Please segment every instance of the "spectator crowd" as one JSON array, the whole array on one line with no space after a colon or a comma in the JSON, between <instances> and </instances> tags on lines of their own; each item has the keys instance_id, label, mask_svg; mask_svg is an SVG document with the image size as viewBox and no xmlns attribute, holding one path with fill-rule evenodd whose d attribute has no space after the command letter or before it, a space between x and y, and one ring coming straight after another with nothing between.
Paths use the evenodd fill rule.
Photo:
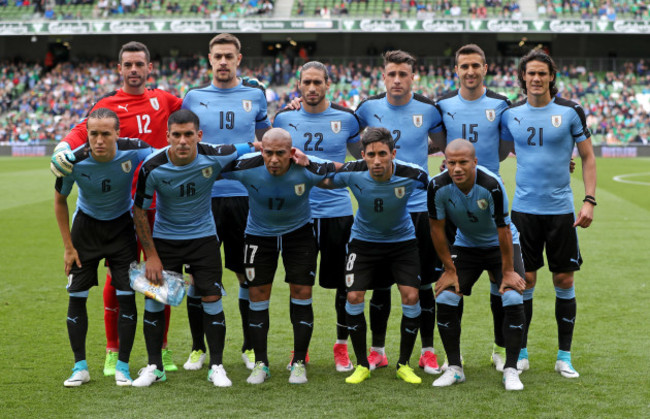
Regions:
<instances>
[{"instance_id":1,"label":"spectator crowd","mask_svg":"<svg viewBox=\"0 0 650 419\"><path fill-rule=\"evenodd\" d=\"M115 63L93 61L76 63L60 63L47 72L41 65L9 62L2 62L0 68L0 143L29 143L60 140L86 113L98 98L116 89L120 82ZM588 126L594 134L595 143L615 144L648 141L650 122L650 69L643 59L635 63L626 63L619 71L594 73L581 66L564 66L558 75L559 96L578 102L585 108ZM368 61L350 61L344 64L325 63L330 71L332 85L328 93L330 101L353 109L365 98L385 91L380 67ZM257 78L265 84L270 117L298 95L297 80L300 65L291 65L288 58L283 57L260 64L240 67L240 76ZM148 81L148 86L160 88L180 97L184 96L190 88L211 83L212 77L206 57L190 57L156 63ZM419 65L415 74L414 91L433 99L460 87L452 66ZM514 102L523 98L517 82L515 64L503 65L490 64L486 81L488 88L506 95Z\"/></svg>"}]
</instances>

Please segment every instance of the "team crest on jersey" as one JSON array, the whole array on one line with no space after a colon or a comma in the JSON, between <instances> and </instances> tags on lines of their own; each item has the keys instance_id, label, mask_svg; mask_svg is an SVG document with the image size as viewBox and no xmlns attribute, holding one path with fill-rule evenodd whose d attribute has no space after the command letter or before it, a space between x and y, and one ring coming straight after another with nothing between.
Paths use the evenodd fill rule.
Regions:
<instances>
[{"instance_id":1,"label":"team crest on jersey","mask_svg":"<svg viewBox=\"0 0 650 419\"><path fill-rule=\"evenodd\" d=\"M301 196L304 194L305 190L305 184L303 183L299 184L294 185L294 189L297 196Z\"/></svg>"},{"instance_id":2,"label":"team crest on jersey","mask_svg":"<svg viewBox=\"0 0 650 419\"><path fill-rule=\"evenodd\" d=\"M252 109L252 101L250 100L242 100L242 104L243 108L246 112L250 112Z\"/></svg>"},{"instance_id":3,"label":"team crest on jersey","mask_svg":"<svg viewBox=\"0 0 650 419\"><path fill-rule=\"evenodd\" d=\"M126 161L121 163L121 167L124 173L130 173L130 172L132 168L132 162L129 160Z\"/></svg>"},{"instance_id":4,"label":"team crest on jersey","mask_svg":"<svg viewBox=\"0 0 650 419\"><path fill-rule=\"evenodd\" d=\"M418 128L422 126L423 122L423 115L421 114L415 114L411 117L413 117L413 122L415 126L416 127Z\"/></svg>"},{"instance_id":5,"label":"team crest on jersey","mask_svg":"<svg viewBox=\"0 0 650 419\"><path fill-rule=\"evenodd\" d=\"M352 286L354 282L354 274L350 273L352 274L346 274L345 281L346 285L348 288Z\"/></svg>"},{"instance_id":6,"label":"team crest on jersey","mask_svg":"<svg viewBox=\"0 0 650 419\"><path fill-rule=\"evenodd\" d=\"M202 174L205 178L209 178L212 176L213 172L213 169L210 165L210 167L205 167L207 168L202 169Z\"/></svg>"},{"instance_id":7,"label":"team crest on jersey","mask_svg":"<svg viewBox=\"0 0 650 419\"><path fill-rule=\"evenodd\" d=\"M157 111L160 109L160 106L157 98L155 97L151 98L150 99L150 103L153 109Z\"/></svg>"},{"instance_id":8,"label":"team crest on jersey","mask_svg":"<svg viewBox=\"0 0 650 419\"><path fill-rule=\"evenodd\" d=\"M394 190L395 196L399 199L403 198L405 194L405 187L403 186L399 186L401 187L395 187Z\"/></svg>"},{"instance_id":9,"label":"team crest on jersey","mask_svg":"<svg viewBox=\"0 0 650 419\"><path fill-rule=\"evenodd\" d=\"M253 282L253 281L255 277L255 268L253 267L247 267L245 270L246 277L248 281L249 282Z\"/></svg>"},{"instance_id":10,"label":"team crest on jersey","mask_svg":"<svg viewBox=\"0 0 650 419\"><path fill-rule=\"evenodd\" d=\"M493 122L495 120L496 116L496 111L493 109L486 109L485 111L486 117L489 122Z\"/></svg>"},{"instance_id":11,"label":"team crest on jersey","mask_svg":"<svg viewBox=\"0 0 650 419\"><path fill-rule=\"evenodd\" d=\"M552 125L557 128L561 126L562 122L562 116L560 115L553 115L551 118Z\"/></svg>"},{"instance_id":12,"label":"team crest on jersey","mask_svg":"<svg viewBox=\"0 0 650 419\"><path fill-rule=\"evenodd\" d=\"M477 206L480 208L478 209L484 210L488 208L488 204L487 200L483 199L481 199L477 201Z\"/></svg>"},{"instance_id":13,"label":"team crest on jersey","mask_svg":"<svg viewBox=\"0 0 650 419\"><path fill-rule=\"evenodd\" d=\"M337 134L340 132L341 128L341 121L330 121L332 131L336 134Z\"/></svg>"}]
</instances>

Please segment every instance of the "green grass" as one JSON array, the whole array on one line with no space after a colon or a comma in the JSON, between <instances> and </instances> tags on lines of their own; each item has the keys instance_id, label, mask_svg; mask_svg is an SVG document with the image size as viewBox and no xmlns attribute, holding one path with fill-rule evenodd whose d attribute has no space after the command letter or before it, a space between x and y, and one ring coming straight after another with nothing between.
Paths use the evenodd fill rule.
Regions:
<instances>
[{"instance_id":1,"label":"green grass","mask_svg":"<svg viewBox=\"0 0 650 419\"><path fill-rule=\"evenodd\" d=\"M45 158L1 158L0 163L0 218L2 222L0 245L0 416L5 417L282 417L420 417L443 416L468 417L650 417L650 397L648 351L650 347L648 249L650 206L650 185L621 184L612 180L615 175L648 172L649 159L598 159L598 205L592 227L578 232L585 263L577 276L578 314L573 347L573 361L581 376L578 380L565 380L553 371L557 342L554 315L554 294L548 271L541 271L535 296L535 309L529 342L532 369L521 376L526 390L516 394L504 392L500 376L489 364L492 336L487 280L481 279L465 306L462 343L467 383L439 390L431 387L432 377L416 371L425 380L418 387L395 380L393 364L399 351L398 300L395 290L387 347L391 367L374 372L370 380L357 387L344 384L344 374L334 372L331 348L335 338L333 293L314 287L315 330L310 351L309 384L291 387L285 367L293 344L288 312L288 288L279 272L271 302L270 354L272 379L256 388L245 383L248 373L240 359L241 332L237 303L236 278L226 271L223 282L230 294L223 300L229 328L224 363L234 384L231 389L217 389L206 381L207 371L168 373L168 382L143 389L115 387L113 379L101 376L105 348L101 288L92 288L88 304L89 324L87 355L92 381L78 389L63 388L73 363L65 325L67 299L62 259L63 250L53 213L53 181ZM169 340L179 366L186 360L191 344L184 305L173 309ZM133 376L147 361L140 325L130 365ZM513 193L514 159L506 161L502 171L509 193ZM581 202L583 191L579 167L573 179L577 203ZM438 353L444 352L437 333L435 342ZM650 174L633 179L650 183ZM142 298L138 298L140 321L142 317ZM437 167L439 159L431 158L431 168ZM411 365L418 363L414 354Z\"/></svg>"}]
</instances>

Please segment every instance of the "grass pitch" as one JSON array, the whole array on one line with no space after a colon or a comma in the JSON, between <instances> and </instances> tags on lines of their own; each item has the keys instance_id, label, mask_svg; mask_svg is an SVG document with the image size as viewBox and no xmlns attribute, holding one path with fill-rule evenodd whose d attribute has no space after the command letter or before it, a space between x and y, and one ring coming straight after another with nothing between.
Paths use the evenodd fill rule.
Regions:
<instances>
[{"instance_id":1,"label":"grass pitch","mask_svg":"<svg viewBox=\"0 0 650 419\"><path fill-rule=\"evenodd\" d=\"M314 287L315 330L310 350L309 384L298 386L288 384L287 364L292 346L288 288L278 271L272 300L269 350L272 378L260 387L244 383L248 373L240 359L241 331L237 303L236 277L227 271L223 281L230 295L224 298L228 329L224 363L234 387L220 390L206 380L208 370L168 373L168 381L145 389L116 387L112 378L103 378L104 340L101 288L92 288L88 302L89 328L86 351L92 382L79 388L64 388L62 382L69 376L73 361L65 325L67 298L62 259L63 250L53 212L53 180L45 158L1 158L0 163L0 215L2 222L0 269L0 416L5 417L323 417L423 417L444 416L467 417L650 417L649 310L650 292L648 247L650 208L650 174L634 176L635 184L614 182L614 175L649 173L649 159L598 159L598 205L592 227L578 232L585 263L576 277L578 315L573 346L573 363L582 376L575 380L563 379L553 369L557 347L553 289L548 271L540 270L529 342L531 370L523 374L524 392L505 393L500 376L489 364L492 337L487 278L481 279L465 305L462 345L467 383L437 390L430 386L434 378L416 368L424 383L413 386L396 379L394 367L399 349L399 299L395 290L387 344L390 367L374 372L370 380L358 386L344 384L345 374L335 372L331 350L335 338L333 292ZM180 367L190 351L190 337L184 304L173 310L168 341ZM146 363L144 340L139 326L130 365L133 377ZM512 197L515 159L507 159L501 172ZM583 197L579 166L572 181L578 204ZM437 332L434 344L439 355L444 353ZM417 365L419 341L410 364ZM144 301L138 297L140 324ZM433 171L440 159L430 158Z\"/></svg>"}]
</instances>

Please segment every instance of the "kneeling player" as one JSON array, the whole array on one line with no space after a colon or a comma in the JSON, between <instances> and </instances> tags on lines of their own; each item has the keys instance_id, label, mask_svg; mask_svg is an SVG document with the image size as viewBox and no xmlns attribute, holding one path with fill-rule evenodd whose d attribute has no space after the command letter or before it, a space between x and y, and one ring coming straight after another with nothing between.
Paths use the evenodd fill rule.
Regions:
<instances>
[{"instance_id":1,"label":"kneeling player","mask_svg":"<svg viewBox=\"0 0 650 419\"><path fill-rule=\"evenodd\" d=\"M428 186L428 205L433 243L445 269L435 287L438 315L438 328L447 356L449 367L442 376L433 382L433 386L442 387L465 381L460 352L460 339L461 329L458 305L463 295L470 295L472 287L484 270L491 272L500 288L505 316L503 325L506 353L503 380L506 390L523 390L517 370L517 361L521 345L525 320L522 293L525 287L523 264L517 229L509 222L507 194L498 176L477 164L474 147L468 140L458 139L451 142L445 150L446 163L448 170L434 177ZM445 233L445 222L447 218L457 226L455 242L450 253Z\"/></svg>"},{"instance_id":2,"label":"kneeling player","mask_svg":"<svg viewBox=\"0 0 650 419\"><path fill-rule=\"evenodd\" d=\"M201 297L204 314L203 321L211 359L208 380L218 387L227 387L232 385L222 364L222 359L226 329L221 297L222 293L221 281L222 271L218 241L210 204L210 196L212 185L223 167L236 159L238 155L251 151L250 145L225 145L215 146L199 143L202 137L198 117L190 110L180 110L169 116L167 136L170 146L159 151L146 160L140 171L134 208L134 218L138 235L147 257L146 266L146 277L154 284L160 284L163 269L180 272L184 263L191 266L196 293ZM148 355L148 365L141 370L133 386L144 387L166 379L162 361L161 347L165 326L164 305L152 299L147 299L145 305L144 323L143 327ZM152 235L146 213L155 191L157 195L158 206Z\"/></svg>"},{"instance_id":3,"label":"kneeling player","mask_svg":"<svg viewBox=\"0 0 650 419\"><path fill-rule=\"evenodd\" d=\"M115 377L118 386L128 386L132 384L128 363L134 339L137 321L137 313L134 293L130 286L128 274L129 265L137 259L137 247L131 214L132 201L130 191L135 169L152 151L151 147L137 140L119 139L119 120L114 112L105 108L99 108L91 113L87 119L88 143L74 150L75 162L71 175L56 180L55 213L65 248L64 259L68 284L69 302L67 318L68 333L75 360L72 376L63 383L66 387L80 386L90 380L85 351L85 341L88 325L86 306L89 289L98 284L97 269L99 261L104 258L109 262L113 273L112 284L116 289L119 306L118 332L119 338L119 349ZM75 181L79 189L77 205L73 218L72 230L70 230L67 198Z\"/></svg>"},{"instance_id":4,"label":"kneeling player","mask_svg":"<svg viewBox=\"0 0 650 419\"><path fill-rule=\"evenodd\" d=\"M397 366L397 376L407 382L417 384L422 381L408 365L419 329L421 311L418 294L420 285L419 256L413 223L407 209L408 199L415 188L425 189L428 182L428 175L418 166L394 160L396 152L391 134L384 128L369 128L362 139L362 160L346 163L330 181L336 187L350 187L358 202L359 208L353 223L346 272L346 282L348 293L346 306L347 322L358 365L352 375L346 378L346 383L359 384L370 376L370 365L366 356L366 339L367 327L364 312L365 304L364 299L367 289L384 288L391 285L380 283L379 278L385 278L384 272L390 272L401 293L403 314L401 324L400 356Z\"/></svg>"},{"instance_id":5,"label":"kneeling player","mask_svg":"<svg viewBox=\"0 0 650 419\"><path fill-rule=\"evenodd\" d=\"M281 252L290 289L290 313L294 336L294 354L289 382L295 384L307 383L305 360L313 329L312 287L315 281L317 246L313 231L309 201L310 190L324 179L328 172L334 170L331 164L310 163L306 168L292 163L295 151L289 133L281 128L274 128L265 133L262 140L262 153L244 156L224 169L223 177L240 181L248 189L250 209L246 228L244 265L249 289L250 304L249 319L249 331L254 348L256 364L247 380L250 384L261 384L270 376L267 349L267 341L269 326L269 302L279 254Z\"/></svg>"}]
</instances>

